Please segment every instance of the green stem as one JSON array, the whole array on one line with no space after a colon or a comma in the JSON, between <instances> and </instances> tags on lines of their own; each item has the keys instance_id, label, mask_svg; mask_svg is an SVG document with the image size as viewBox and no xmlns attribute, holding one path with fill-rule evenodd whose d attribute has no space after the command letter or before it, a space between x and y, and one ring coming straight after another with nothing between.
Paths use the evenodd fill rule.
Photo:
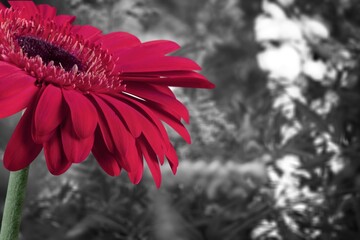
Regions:
<instances>
[{"instance_id":1,"label":"green stem","mask_svg":"<svg viewBox=\"0 0 360 240\"><path fill-rule=\"evenodd\" d=\"M18 240L18 238L20 227L22 211L23 204L24 202L28 176L29 168L26 168L15 172L11 172L10 174L7 192L4 208L2 221L1 225L0 240Z\"/></svg>"}]
</instances>

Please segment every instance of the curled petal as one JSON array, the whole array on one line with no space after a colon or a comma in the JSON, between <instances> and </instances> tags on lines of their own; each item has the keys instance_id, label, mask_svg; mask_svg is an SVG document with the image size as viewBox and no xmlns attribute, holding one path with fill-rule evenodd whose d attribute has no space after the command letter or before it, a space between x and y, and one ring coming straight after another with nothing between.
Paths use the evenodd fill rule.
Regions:
<instances>
[{"instance_id":1,"label":"curled petal","mask_svg":"<svg viewBox=\"0 0 360 240\"><path fill-rule=\"evenodd\" d=\"M128 162L125 164L130 166L130 172L136 172L139 174L141 173L139 172L140 170L142 175L143 163L143 161L139 156L137 153L136 139L132 138L130 138L127 154L123 160ZM124 163L119 162L122 164Z\"/></svg>"},{"instance_id":2,"label":"curled petal","mask_svg":"<svg viewBox=\"0 0 360 240\"><path fill-rule=\"evenodd\" d=\"M73 127L70 119L67 119L61 129L62 144L66 157L70 162L75 163L79 163L85 160L90 153L91 149L92 149L94 141L94 135L89 136L91 137L81 139L77 137L74 133Z\"/></svg>"},{"instance_id":3,"label":"curled petal","mask_svg":"<svg viewBox=\"0 0 360 240\"><path fill-rule=\"evenodd\" d=\"M54 175L59 175L63 173L68 170L68 169L71 165L71 162L67 159L63 149L63 147L61 139L61 133L59 128L52 137L48 141L44 143L44 153L47 165L50 172Z\"/></svg>"},{"instance_id":4,"label":"curled petal","mask_svg":"<svg viewBox=\"0 0 360 240\"><path fill-rule=\"evenodd\" d=\"M34 108L31 104L27 109L17 125L14 132L11 137L9 141L5 150L4 157L4 167L11 171L15 171L20 170L26 167L37 157L40 152L42 148L42 144L36 144L33 140L31 136L31 129L33 113Z\"/></svg>"},{"instance_id":5,"label":"curled petal","mask_svg":"<svg viewBox=\"0 0 360 240\"><path fill-rule=\"evenodd\" d=\"M116 110L117 115L122 118L125 122L129 130L135 138L139 137L142 131L142 125L139 123L141 122L143 118L139 112L129 106L125 103L120 100L110 96L109 95L101 94L102 95L98 95L101 97L112 106L112 108Z\"/></svg>"},{"instance_id":6,"label":"curled petal","mask_svg":"<svg viewBox=\"0 0 360 240\"><path fill-rule=\"evenodd\" d=\"M126 169L127 171L131 171L137 168L137 161L128 161L127 158L130 144L135 144L135 140L127 130L121 121L110 106L103 100L99 96L93 95L94 100L95 100L99 107L99 110L104 118L104 121L107 126L109 130L109 134L114 144L114 148L112 152L116 152L122 167ZM110 138L107 135L106 138Z\"/></svg>"},{"instance_id":7,"label":"curled petal","mask_svg":"<svg viewBox=\"0 0 360 240\"><path fill-rule=\"evenodd\" d=\"M168 160L168 161L173 173L176 174L178 165L179 165L178 161L178 157L175 149L171 144L169 148L168 149L168 153L167 151L166 156Z\"/></svg>"},{"instance_id":8,"label":"curled petal","mask_svg":"<svg viewBox=\"0 0 360 240\"><path fill-rule=\"evenodd\" d=\"M92 150L92 152L99 164L105 172L111 176L117 176L121 173L121 169L113 154L108 150L105 144L103 137L99 128L97 128L95 132L95 137L94 144Z\"/></svg>"},{"instance_id":9,"label":"curled petal","mask_svg":"<svg viewBox=\"0 0 360 240\"><path fill-rule=\"evenodd\" d=\"M154 150L158 156L162 157L164 154L170 143L167 133L164 127L159 119L152 110L145 105L141 103L136 100L122 96L118 96L126 101L126 102L140 113L142 114L143 118L139 118L139 122L143 128L143 133L144 137L148 140L150 145Z\"/></svg>"},{"instance_id":10,"label":"curled petal","mask_svg":"<svg viewBox=\"0 0 360 240\"><path fill-rule=\"evenodd\" d=\"M83 94L73 90L63 90L63 95L68 106L70 110L72 123L76 134L79 138L87 138L91 136L94 132L98 121L98 117L96 109L93 105L90 100L86 98Z\"/></svg>"},{"instance_id":11,"label":"curled petal","mask_svg":"<svg viewBox=\"0 0 360 240\"><path fill-rule=\"evenodd\" d=\"M101 121L99 121L100 126L100 130L101 130L104 137L105 142L112 142L107 144L107 146L113 146L109 150L114 153L117 145L121 145L119 153L123 156L125 156L127 151L128 143L128 139L124 138L129 136L126 134L125 130L122 126L122 124L119 119L116 115L114 111L101 99L97 95L92 95L98 107L99 115L101 117ZM108 129L108 132L103 130Z\"/></svg>"},{"instance_id":12,"label":"curled petal","mask_svg":"<svg viewBox=\"0 0 360 240\"><path fill-rule=\"evenodd\" d=\"M140 149L144 156L151 173L153 177L155 183L158 188L160 187L161 181L161 175L160 166L157 157L155 153L145 138L140 138L139 141L139 145Z\"/></svg>"},{"instance_id":13,"label":"curled petal","mask_svg":"<svg viewBox=\"0 0 360 240\"><path fill-rule=\"evenodd\" d=\"M131 161L137 161L140 163L137 169L134 170L130 172L128 172L128 174L130 181L134 184L138 184L140 181L143 175L143 156L138 147L137 144L134 144L135 147L133 151L132 152L132 156L128 156Z\"/></svg>"},{"instance_id":14,"label":"curled petal","mask_svg":"<svg viewBox=\"0 0 360 240\"><path fill-rule=\"evenodd\" d=\"M116 152L115 151L115 147L114 144L108 124L104 115L101 109L98 115L99 121L98 119L98 124L103 140L104 138L104 143L109 151L112 153Z\"/></svg>"},{"instance_id":15,"label":"curled petal","mask_svg":"<svg viewBox=\"0 0 360 240\"><path fill-rule=\"evenodd\" d=\"M60 89L52 85L48 85L44 90L39 99L35 110L34 117L34 131L33 133L34 139L37 139L41 141L47 141L50 133L51 133L59 126L62 121L64 116L63 104L63 97Z\"/></svg>"}]
</instances>

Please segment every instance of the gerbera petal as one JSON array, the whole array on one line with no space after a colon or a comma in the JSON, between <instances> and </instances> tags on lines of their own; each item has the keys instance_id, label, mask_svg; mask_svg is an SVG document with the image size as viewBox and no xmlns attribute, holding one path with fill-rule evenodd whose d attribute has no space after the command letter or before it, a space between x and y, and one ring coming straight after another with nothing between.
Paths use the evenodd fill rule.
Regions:
<instances>
[{"instance_id":1,"label":"gerbera petal","mask_svg":"<svg viewBox=\"0 0 360 240\"><path fill-rule=\"evenodd\" d=\"M122 165L121 166L128 171L133 170L137 168L137 162L133 161L129 161L126 159L127 153L129 149L130 144L134 143L134 139L124 126L122 122L111 108L106 102L96 95L92 95L99 107L99 110L103 116L110 131L110 134L114 144L114 149L119 155L119 160Z\"/></svg>"},{"instance_id":2,"label":"gerbera petal","mask_svg":"<svg viewBox=\"0 0 360 240\"><path fill-rule=\"evenodd\" d=\"M215 85L209 81L202 75L196 72L190 71L179 72L178 70L174 72L170 72L156 73L159 75L149 75L151 76L143 75L139 75L131 74L121 75L121 77L125 83L130 82L143 82L161 85L180 87L202 88L211 89L215 87Z\"/></svg>"},{"instance_id":3,"label":"gerbera petal","mask_svg":"<svg viewBox=\"0 0 360 240\"><path fill-rule=\"evenodd\" d=\"M94 143L94 135L91 135L90 137L82 139L78 138L74 133L73 127L71 123L71 119L67 119L61 129L62 144L66 157L70 162L75 163L79 163L85 160L88 156L89 155Z\"/></svg>"},{"instance_id":4,"label":"gerbera petal","mask_svg":"<svg viewBox=\"0 0 360 240\"><path fill-rule=\"evenodd\" d=\"M164 72L160 74L164 78L168 78L172 80L176 85L173 86L177 86L184 87L199 88L214 88L215 86L214 84L207 80L208 79L201 74L197 72L191 71L173 71L171 72ZM172 86L174 85L169 85Z\"/></svg>"},{"instance_id":5,"label":"gerbera petal","mask_svg":"<svg viewBox=\"0 0 360 240\"><path fill-rule=\"evenodd\" d=\"M189 113L186 107L179 101L174 97L172 97L166 94L164 94L156 90L152 85L148 84L141 84L133 83L127 85L126 92L150 101L155 103L161 106L168 111L176 113L179 117L183 118L186 122L189 122Z\"/></svg>"},{"instance_id":6,"label":"gerbera petal","mask_svg":"<svg viewBox=\"0 0 360 240\"><path fill-rule=\"evenodd\" d=\"M162 157L164 155L169 143L170 142L165 142L162 138L162 137L150 123L148 120L146 125L143 126L147 129L144 129L143 134L145 138L149 141L152 148L153 148L157 155Z\"/></svg>"},{"instance_id":7,"label":"gerbera petal","mask_svg":"<svg viewBox=\"0 0 360 240\"><path fill-rule=\"evenodd\" d=\"M22 91L23 91L28 88L37 88L35 85L35 78L31 76L25 74L21 72L6 72L8 73L1 72L0 74L0 99L4 99L8 97L13 96ZM1 71L4 69L0 68Z\"/></svg>"},{"instance_id":8,"label":"gerbera petal","mask_svg":"<svg viewBox=\"0 0 360 240\"><path fill-rule=\"evenodd\" d=\"M20 111L28 106L33 100L35 96L38 91L38 88L34 86L31 86L14 95L10 96L6 98L0 99L0 107L1 105L0 112L0 118L2 118L10 116Z\"/></svg>"},{"instance_id":9,"label":"gerbera petal","mask_svg":"<svg viewBox=\"0 0 360 240\"><path fill-rule=\"evenodd\" d=\"M9 74L9 71L13 73L16 72L22 71L21 69L14 65L7 62L1 61L0 64L0 74Z\"/></svg>"},{"instance_id":10,"label":"gerbera petal","mask_svg":"<svg viewBox=\"0 0 360 240\"><path fill-rule=\"evenodd\" d=\"M176 96L168 86L161 86L152 84L152 86L155 90L156 88L156 91L160 91L160 92L165 94L171 97L176 97Z\"/></svg>"},{"instance_id":11,"label":"gerbera petal","mask_svg":"<svg viewBox=\"0 0 360 240\"><path fill-rule=\"evenodd\" d=\"M143 134L148 141L152 148L154 149L158 156L163 156L165 151L168 146L170 141L168 137L167 133L164 127L156 114L146 106L136 100L122 96L118 96L124 99L128 104L141 113L145 120L138 121L140 122L143 128Z\"/></svg>"},{"instance_id":12,"label":"gerbera petal","mask_svg":"<svg viewBox=\"0 0 360 240\"><path fill-rule=\"evenodd\" d=\"M116 110L121 111L116 105L123 104L128 107L127 111L134 113L136 117L133 123L141 126L141 131L144 135L150 142L159 157L161 163L163 163L165 150L169 144L169 139L166 132L165 128L156 116L145 106L137 102L130 99L126 99L126 97L118 96L119 99L114 100L114 98L110 96L105 95L101 95L104 99L108 101ZM132 160L133 156L126 156ZM129 115L124 112L123 115ZM133 150L129 150L128 153L129 153Z\"/></svg>"},{"instance_id":13,"label":"gerbera petal","mask_svg":"<svg viewBox=\"0 0 360 240\"><path fill-rule=\"evenodd\" d=\"M110 53L113 53L121 49L132 47L140 44L141 43L139 39L133 35L125 32L113 32L115 33L111 33L101 36L101 38L97 41L102 44L103 48L107 49Z\"/></svg>"},{"instance_id":14,"label":"gerbera petal","mask_svg":"<svg viewBox=\"0 0 360 240\"><path fill-rule=\"evenodd\" d=\"M114 139L112 135L112 128L115 128L116 125L119 124L117 117L113 111L101 101L99 101L97 96L93 96L94 100L97 105L99 120L99 126L105 143L110 152L115 153L115 144ZM123 152L123 156L125 156L127 152ZM117 131L116 135L122 134L118 132ZM127 144L126 140L124 143Z\"/></svg>"},{"instance_id":15,"label":"gerbera petal","mask_svg":"<svg viewBox=\"0 0 360 240\"><path fill-rule=\"evenodd\" d=\"M43 141L47 141L48 139L42 137L48 137L51 132L60 125L64 118L63 99L62 93L60 89L50 84L45 88L38 101L36 109L34 115L34 130L33 134L34 138Z\"/></svg>"},{"instance_id":16,"label":"gerbera petal","mask_svg":"<svg viewBox=\"0 0 360 240\"><path fill-rule=\"evenodd\" d=\"M128 176L130 180L133 184L138 184L140 181L143 175L143 160L142 153L140 152L138 147L137 144L134 144L134 148L131 153L132 156L128 156L129 160L132 161L137 161L140 163L138 167L134 170L130 172L128 172Z\"/></svg>"},{"instance_id":17,"label":"gerbera petal","mask_svg":"<svg viewBox=\"0 0 360 240\"><path fill-rule=\"evenodd\" d=\"M47 165L50 172L54 175L59 175L65 172L70 167L72 163L67 159L63 149L63 147L61 139L61 133L59 128L54 135L49 139L49 141L44 143L44 153Z\"/></svg>"},{"instance_id":18,"label":"gerbera petal","mask_svg":"<svg viewBox=\"0 0 360 240\"><path fill-rule=\"evenodd\" d=\"M115 57L119 57L118 64L127 64L139 61L139 59L154 58L173 52L181 47L176 43L171 41L161 40L155 40L157 41L152 41L146 42L134 47L127 49L118 51L113 54Z\"/></svg>"},{"instance_id":19,"label":"gerbera petal","mask_svg":"<svg viewBox=\"0 0 360 240\"><path fill-rule=\"evenodd\" d=\"M80 26L81 25L76 25L72 27L72 32L81 36L86 40L94 40L99 37L99 35L103 32L97 28L90 25L86 25Z\"/></svg>"},{"instance_id":20,"label":"gerbera petal","mask_svg":"<svg viewBox=\"0 0 360 240\"><path fill-rule=\"evenodd\" d=\"M76 18L75 16L67 15L57 15L55 18L55 23L57 23L59 25L70 24L74 22Z\"/></svg>"},{"instance_id":21,"label":"gerbera petal","mask_svg":"<svg viewBox=\"0 0 360 240\"><path fill-rule=\"evenodd\" d=\"M26 167L37 157L40 152L42 148L42 144L37 144L32 140L31 133L31 128L33 113L33 108L31 105L25 112L21 118L15 129L15 130L10 139L5 150L4 157L4 165L8 170L12 171L16 171L22 169Z\"/></svg>"},{"instance_id":22,"label":"gerbera petal","mask_svg":"<svg viewBox=\"0 0 360 240\"><path fill-rule=\"evenodd\" d=\"M23 16L30 17L38 13L39 12L37 7L33 1L8 1L12 8L20 10L23 10Z\"/></svg>"},{"instance_id":23,"label":"gerbera petal","mask_svg":"<svg viewBox=\"0 0 360 240\"><path fill-rule=\"evenodd\" d=\"M137 149L136 144L136 139L131 137L128 146L128 150L126 155L124 159L121 160L128 162L125 164L130 166L130 171L138 171L141 167L142 169L142 161L138 156L136 153ZM120 163L122 164L121 161Z\"/></svg>"},{"instance_id":24,"label":"gerbera petal","mask_svg":"<svg viewBox=\"0 0 360 240\"><path fill-rule=\"evenodd\" d=\"M118 71L127 72L150 72L167 71L190 70L201 70L201 68L198 64L191 60L186 58L174 56L166 56L164 57L160 57L147 59L143 61L139 59L139 61L128 64L119 64L117 68L114 68Z\"/></svg>"},{"instance_id":25,"label":"gerbera petal","mask_svg":"<svg viewBox=\"0 0 360 240\"><path fill-rule=\"evenodd\" d=\"M165 122L177 132L188 144L191 144L191 138L189 133L183 124L176 118L165 110L157 106L154 106L153 109L157 111L156 112L161 120Z\"/></svg>"},{"instance_id":26,"label":"gerbera petal","mask_svg":"<svg viewBox=\"0 0 360 240\"><path fill-rule=\"evenodd\" d=\"M117 176L121 173L121 169L113 154L108 150L103 139L103 137L99 128L97 128L95 132L95 137L94 144L92 150L92 152L99 164L106 173L112 176Z\"/></svg>"},{"instance_id":27,"label":"gerbera petal","mask_svg":"<svg viewBox=\"0 0 360 240\"><path fill-rule=\"evenodd\" d=\"M161 122L152 110L145 105L144 106L143 101L137 100L129 96L122 94L120 94L116 96L120 99L121 99L132 107L140 113L146 120L151 122L163 138L164 140L168 140L167 135L167 133L162 123ZM144 127L142 127L143 131L148 129Z\"/></svg>"},{"instance_id":28,"label":"gerbera petal","mask_svg":"<svg viewBox=\"0 0 360 240\"><path fill-rule=\"evenodd\" d=\"M178 157L175 149L171 143L169 148L168 149L168 153L167 151L166 156L168 160L168 161L173 173L176 174L178 165L179 164L178 161Z\"/></svg>"},{"instance_id":29,"label":"gerbera petal","mask_svg":"<svg viewBox=\"0 0 360 240\"><path fill-rule=\"evenodd\" d=\"M155 183L158 189L160 187L161 181L162 176L161 175L160 166L157 157L155 153L145 138L140 138L139 140L139 144L141 151L144 155L144 157L146 161L152 175Z\"/></svg>"},{"instance_id":30,"label":"gerbera petal","mask_svg":"<svg viewBox=\"0 0 360 240\"><path fill-rule=\"evenodd\" d=\"M130 180L133 184L137 184L141 181L143 174L143 169L136 171L128 172L128 176Z\"/></svg>"},{"instance_id":31,"label":"gerbera petal","mask_svg":"<svg viewBox=\"0 0 360 240\"><path fill-rule=\"evenodd\" d=\"M72 90L63 90L63 95L69 107L71 115L72 122L74 130L78 137L83 138L87 138L91 136L94 132L98 121L98 117L96 109L88 98L85 97L82 93Z\"/></svg>"},{"instance_id":32,"label":"gerbera petal","mask_svg":"<svg viewBox=\"0 0 360 240\"><path fill-rule=\"evenodd\" d=\"M140 113L135 110L120 100L104 94L100 94L102 95L98 95L101 97L109 103L113 108L117 110L117 114L122 117L126 124L129 130L135 138L139 137L142 131L142 126L140 123L143 118Z\"/></svg>"},{"instance_id":33,"label":"gerbera petal","mask_svg":"<svg viewBox=\"0 0 360 240\"><path fill-rule=\"evenodd\" d=\"M108 125L104 115L101 110L98 115L98 125L103 137L105 145L110 152L113 153L115 152L115 148L113 140L111 136L111 132Z\"/></svg>"},{"instance_id":34,"label":"gerbera petal","mask_svg":"<svg viewBox=\"0 0 360 240\"><path fill-rule=\"evenodd\" d=\"M43 18L51 20L55 18L57 10L56 9L56 8L46 4L39 4L41 5L37 5L38 10L40 14Z\"/></svg>"}]
</instances>

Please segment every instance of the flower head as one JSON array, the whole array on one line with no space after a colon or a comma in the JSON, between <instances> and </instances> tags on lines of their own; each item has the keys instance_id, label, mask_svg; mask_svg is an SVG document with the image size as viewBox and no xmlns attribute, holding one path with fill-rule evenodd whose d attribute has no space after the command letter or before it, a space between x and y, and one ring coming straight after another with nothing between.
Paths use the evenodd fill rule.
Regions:
<instances>
[{"instance_id":1,"label":"flower head","mask_svg":"<svg viewBox=\"0 0 360 240\"><path fill-rule=\"evenodd\" d=\"M109 175L116 176L123 169L127 171L132 182L138 183L142 176L144 158L157 185L162 181L159 164L163 164L166 156L174 173L178 164L176 153L169 139L162 122L166 123L176 130L188 143L191 138L181 120L189 121L189 115L185 106L176 99L169 86L200 88L214 88L213 84L197 72L201 68L194 62L185 58L166 55L180 48L176 43L162 40L142 43L133 35L123 32L104 34L95 27L74 25L75 16L56 15L56 9L48 5L36 5L31 1L9 1L11 8L0 6L0 118L6 117L26 109L7 146L4 155L4 164L7 169L14 171L27 167L43 149L48 168L51 173L57 175L64 173L74 163L80 163L92 152L99 164Z\"/></svg>"}]
</instances>

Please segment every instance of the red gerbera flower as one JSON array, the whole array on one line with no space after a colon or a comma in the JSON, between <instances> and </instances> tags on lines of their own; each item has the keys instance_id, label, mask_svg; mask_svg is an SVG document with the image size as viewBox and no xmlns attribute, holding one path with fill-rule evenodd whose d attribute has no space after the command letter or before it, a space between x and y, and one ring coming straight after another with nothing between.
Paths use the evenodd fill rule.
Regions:
<instances>
[{"instance_id":1,"label":"red gerbera flower","mask_svg":"<svg viewBox=\"0 0 360 240\"><path fill-rule=\"evenodd\" d=\"M176 43L168 41L154 41L142 43L133 35L123 32L117 32L103 35L96 27L72 25L75 17L66 15L56 15L56 9L48 5L36 5L31 1L9 1L11 9L0 4L0 118L6 117L26 109L7 146L4 155L4 165L8 170L15 171L27 167L38 155L43 147L48 168L51 173L57 175L64 173L73 163L80 163L92 152L100 165L109 175L115 176L120 174L121 169L125 169L133 183L138 183L143 175L143 157L148 165L157 186L161 185L161 176L159 164L163 164L165 156L175 174L178 163L176 153L161 122L163 121L173 128L190 144L190 136L180 120L190 121L186 107L177 99L168 86L175 86L197 88L211 88L215 86L194 70L201 70L195 62L185 58L165 55L180 48Z\"/></svg>"}]
</instances>

